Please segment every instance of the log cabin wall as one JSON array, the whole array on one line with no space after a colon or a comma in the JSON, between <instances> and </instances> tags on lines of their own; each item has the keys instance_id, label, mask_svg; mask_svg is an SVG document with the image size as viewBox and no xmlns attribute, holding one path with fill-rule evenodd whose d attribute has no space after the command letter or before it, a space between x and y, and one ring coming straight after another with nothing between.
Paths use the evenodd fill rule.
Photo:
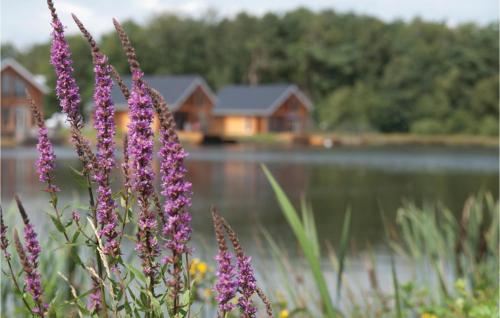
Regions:
<instances>
[{"instance_id":1,"label":"log cabin wall","mask_svg":"<svg viewBox=\"0 0 500 318\"><path fill-rule=\"evenodd\" d=\"M34 122L30 111L30 107L25 92L25 88L43 113L44 93L29 81L22 76L11 66L6 66L1 73L1 135L8 138L12 137L16 139L23 139L33 130Z\"/></svg>"}]
</instances>

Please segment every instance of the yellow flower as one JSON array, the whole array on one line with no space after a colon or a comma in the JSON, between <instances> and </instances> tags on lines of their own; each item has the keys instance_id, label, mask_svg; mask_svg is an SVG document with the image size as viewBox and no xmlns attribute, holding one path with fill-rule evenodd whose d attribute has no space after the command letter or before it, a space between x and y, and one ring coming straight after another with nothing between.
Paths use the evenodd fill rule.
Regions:
<instances>
[{"instance_id":1,"label":"yellow flower","mask_svg":"<svg viewBox=\"0 0 500 318\"><path fill-rule=\"evenodd\" d=\"M288 318L289 316L289 311L286 309L282 309L284 310L281 310L279 314L279 318Z\"/></svg>"},{"instance_id":2,"label":"yellow flower","mask_svg":"<svg viewBox=\"0 0 500 318\"><path fill-rule=\"evenodd\" d=\"M438 318L438 316L434 314L430 313L423 313L421 316L421 318Z\"/></svg>"},{"instance_id":3,"label":"yellow flower","mask_svg":"<svg viewBox=\"0 0 500 318\"><path fill-rule=\"evenodd\" d=\"M192 276L194 276L196 273L197 266L201 261L197 258L195 258L191 261L189 269L189 274Z\"/></svg>"},{"instance_id":4,"label":"yellow flower","mask_svg":"<svg viewBox=\"0 0 500 318\"><path fill-rule=\"evenodd\" d=\"M207 272L208 268L207 264L203 262L201 262L197 264L196 269L199 273L204 274Z\"/></svg>"}]
</instances>

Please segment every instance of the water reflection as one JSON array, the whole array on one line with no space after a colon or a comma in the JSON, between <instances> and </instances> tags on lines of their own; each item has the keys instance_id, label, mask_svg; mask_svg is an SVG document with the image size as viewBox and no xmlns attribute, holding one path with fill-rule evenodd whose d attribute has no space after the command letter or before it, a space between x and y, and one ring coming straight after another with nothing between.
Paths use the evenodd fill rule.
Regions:
<instances>
[{"instance_id":1,"label":"water reflection","mask_svg":"<svg viewBox=\"0 0 500 318\"><path fill-rule=\"evenodd\" d=\"M230 147L190 149L191 155L187 162L188 178L193 184L193 224L197 239L202 241L213 240L209 209L211 205L216 205L235 227L244 242L253 241L257 223L261 224L279 239L286 240L292 239L292 235L281 214L272 192L260 168L260 162L266 163L292 199L298 205L300 197L305 195L313 207L321 241L330 241L335 244L339 239L342 220L347 207L353 211L352 228L353 238L362 249L368 240L374 246L383 239L380 209L384 210L388 216L393 216L398 206L406 199L420 202L438 200L451 208L455 213L459 213L466 197L481 189L490 191L498 196L498 149L460 148L340 148L332 150L282 149L269 149ZM47 196L41 189L34 167L36 156L34 149L3 150L1 164L2 205L8 204L16 192L21 194L38 227L48 222L42 212L44 208L48 208ZM57 182L63 190L59 196L63 204L74 201L76 197L86 201L84 190L74 184L70 166L79 167L78 161L74 158L70 149L57 149L58 160L56 176ZM121 177L117 170L114 183L119 184ZM158 172L159 164L155 161L154 169Z\"/></svg>"}]
</instances>

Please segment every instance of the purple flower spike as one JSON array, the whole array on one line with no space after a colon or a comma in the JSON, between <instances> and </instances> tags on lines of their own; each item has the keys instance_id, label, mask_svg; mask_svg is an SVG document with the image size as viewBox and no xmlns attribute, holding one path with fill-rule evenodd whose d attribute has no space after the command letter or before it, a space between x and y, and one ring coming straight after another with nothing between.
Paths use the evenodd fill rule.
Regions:
<instances>
[{"instance_id":1,"label":"purple flower spike","mask_svg":"<svg viewBox=\"0 0 500 318\"><path fill-rule=\"evenodd\" d=\"M115 211L116 205L112 197L112 191L110 186L109 177L110 172L115 166L114 152L115 148L114 135L115 137L114 107L111 97L111 92L113 84L112 80L110 76L111 68L107 62L107 57L101 53L95 52L94 57L95 86L94 101L96 107L94 117L94 126L97 132L97 157L99 164L99 168L96 172L94 178L98 185L97 192L98 197L97 212L97 219L101 226L100 235L106 238L104 245L104 253L116 257L119 253L119 245L116 239L118 235L116 229L118 225L118 218Z\"/></svg>"},{"instance_id":2,"label":"purple flower spike","mask_svg":"<svg viewBox=\"0 0 500 318\"><path fill-rule=\"evenodd\" d=\"M132 74L133 84L131 95L128 101L130 108L130 123L128 127L130 132L129 137L129 144L128 148L131 159L132 177L132 186L135 191L139 193L142 198L149 198L153 192L153 186L152 182L154 178L154 174L152 168L153 146L153 132L151 127L153 119L152 101L142 80L143 74L140 70L135 70Z\"/></svg>"},{"instance_id":3,"label":"purple flower spike","mask_svg":"<svg viewBox=\"0 0 500 318\"><path fill-rule=\"evenodd\" d=\"M153 137L152 124L153 116L152 101L147 89L142 80L143 74L140 70L134 70L132 76L133 82L131 94L128 102L130 109L129 140L128 148L130 156L130 167L132 171L132 188L137 193L140 209L140 213L138 222L139 228L137 235L138 239L138 243L136 248L142 260L143 270L145 274L152 278L156 276L158 266L154 260L159 254L159 249L157 240L155 235L157 224L155 214L149 209L149 199L153 193L153 184L154 174L152 168L153 146Z\"/></svg>"},{"instance_id":4,"label":"purple flower spike","mask_svg":"<svg viewBox=\"0 0 500 318\"><path fill-rule=\"evenodd\" d=\"M101 302L102 298L101 289L98 281L96 277L92 277L92 286L93 290L89 296L89 302L87 306L90 311L95 312L99 312L101 308Z\"/></svg>"},{"instance_id":5,"label":"purple flower spike","mask_svg":"<svg viewBox=\"0 0 500 318\"><path fill-rule=\"evenodd\" d=\"M185 209L191 205L191 200L190 196L191 190L191 183L184 180L186 172L183 161L187 154L178 141L172 139L169 134L176 132L160 129L162 146L160 150L161 161L162 181L161 186L162 190L161 194L165 196L164 213L164 218L166 222L163 229L163 233L167 238L166 247L179 255L185 253L189 253L190 249L187 245L190 239L192 230L190 225L191 217L190 213Z\"/></svg>"},{"instance_id":6,"label":"purple flower spike","mask_svg":"<svg viewBox=\"0 0 500 318\"><path fill-rule=\"evenodd\" d=\"M27 225L24 230L24 235L26 244L26 248L28 252L27 256L32 269L33 270L27 273L26 282L26 286L28 291L32 296L36 303L41 303L42 291L40 277L37 267L38 267L38 258L40 251L40 246L37 240L36 235L31 225Z\"/></svg>"},{"instance_id":7,"label":"purple flower spike","mask_svg":"<svg viewBox=\"0 0 500 318\"><path fill-rule=\"evenodd\" d=\"M231 264L232 256L231 252L225 251L219 251L215 259L217 260L218 266L216 274L217 278L217 282L215 286L215 292L217 293L216 300L218 304L219 311L223 313L227 313L231 311L235 308L235 304L230 301L235 297L238 287L238 282L236 278L236 271L235 267Z\"/></svg>"},{"instance_id":8,"label":"purple flower spike","mask_svg":"<svg viewBox=\"0 0 500 318\"><path fill-rule=\"evenodd\" d=\"M26 245L26 249L22 245L16 230L14 230L14 240L15 246L20 258L21 264L26 275L26 289L31 295L37 306L32 309L35 315L43 316L48 307L47 305L43 303L42 296L43 291L42 290L40 274L38 268L38 258L41 252L41 248L35 231L21 202L20 198L16 194L15 198L18 208L23 220L24 226L24 240Z\"/></svg>"},{"instance_id":9,"label":"purple flower spike","mask_svg":"<svg viewBox=\"0 0 500 318\"><path fill-rule=\"evenodd\" d=\"M52 37L53 37L51 51L51 63L54 67L56 75L56 94L60 102L60 104L65 114L67 114L69 120L73 127L79 129L83 127L83 121L78 108L81 100L80 96L79 89L73 76L73 69L70 49L64 35L64 27L55 12L52 1L48 1L50 9L52 13L52 20L51 24L53 28Z\"/></svg>"},{"instance_id":10,"label":"purple flower spike","mask_svg":"<svg viewBox=\"0 0 500 318\"><path fill-rule=\"evenodd\" d=\"M37 171L38 173L40 182L48 184L48 190L53 192L59 190L56 186L51 183L52 178L51 175L55 167L55 156L52 144L48 137L48 133L47 128L42 126L43 127L39 127L38 134L38 138L37 149L39 153L39 157L36 162Z\"/></svg>"},{"instance_id":11,"label":"purple flower spike","mask_svg":"<svg viewBox=\"0 0 500 318\"><path fill-rule=\"evenodd\" d=\"M219 216L221 222L227 233L235 251L237 261L238 273L238 290L241 294L238 300L238 306L243 316L247 318L251 318L256 317L257 309L253 303L251 298L255 293L259 294L255 277L251 264L251 257L246 256L235 232L223 218Z\"/></svg>"},{"instance_id":12,"label":"purple flower spike","mask_svg":"<svg viewBox=\"0 0 500 318\"><path fill-rule=\"evenodd\" d=\"M246 317L251 318L256 317L257 309L253 304L251 300L252 295L256 292L257 287L254 272L251 266L251 258L243 255L239 255L237 260L239 272L238 279L238 283L241 290L242 295L238 298L238 305L242 313L244 313Z\"/></svg>"},{"instance_id":13,"label":"purple flower spike","mask_svg":"<svg viewBox=\"0 0 500 318\"><path fill-rule=\"evenodd\" d=\"M24 238L26 246L26 250L29 252L28 259L35 267L38 265L38 258L41 251L41 248L37 238L37 235L31 223L29 223L25 225L24 230Z\"/></svg>"},{"instance_id":14,"label":"purple flower spike","mask_svg":"<svg viewBox=\"0 0 500 318\"><path fill-rule=\"evenodd\" d=\"M70 49L64 35L64 27L58 17L52 0L47 0L48 6L52 16L52 20L51 25L53 29L50 61L54 68L56 76L56 94L62 109L66 115L71 127L71 140L79 157L83 164L87 175L98 166L96 157L92 152L89 141L82 135L81 130L83 127L83 119L79 111L79 107L81 100L79 89L73 74L73 69Z\"/></svg>"},{"instance_id":15,"label":"purple flower spike","mask_svg":"<svg viewBox=\"0 0 500 318\"><path fill-rule=\"evenodd\" d=\"M39 156L36 162L37 172L38 173L40 182L47 184L47 191L52 192L56 192L60 190L55 185L52 177L52 173L55 167L55 163L56 155L55 157L53 146L48 137L48 132L41 114L40 110L35 103L33 99L28 96L29 101L34 120L38 127L38 138L37 149L39 153Z\"/></svg>"},{"instance_id":16,"label":"purple flower spike","mask_svg":"<svg viewBox=\"0 0 500 318\"><path fill-rule=\"evenodd\" d=\"M42 296L43 293L41 285L41 279L38 270L38 262L37 258L40 251L38 242L36 239L36 234L33 239L32 229L25 225L25 237L28 253L24 248L19 238L17 231L14 229L14 244L19 256L21 264L26 275L25 280L27 292L31 295L36 305L36 306L31 309L33 314L37 316L43 317L48 308L48 305L43 303ZM34 249L34 255L29 251Z\"/></svg>"}]
</instances>

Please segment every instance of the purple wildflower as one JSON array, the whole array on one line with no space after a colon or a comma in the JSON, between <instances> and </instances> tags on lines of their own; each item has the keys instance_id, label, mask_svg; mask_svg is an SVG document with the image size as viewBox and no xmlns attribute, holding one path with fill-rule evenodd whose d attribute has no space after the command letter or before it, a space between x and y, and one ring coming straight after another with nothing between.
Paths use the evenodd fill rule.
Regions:
<instances>
[{"instance_id":1,"label":"purple wildflower","mask_svg":"<svg viewBox=\"0 0 500 318\"><path fill-rule=\"evenodd\" d=\"M153 184L154 174L152 168L153 146L153 132L151 126L153 118L152 101L150 96L142 80L143 74L140 70L134 70L132 76L133 82L131 94L128 103L130 107L129 140L128 148L130 156L130 167L132 171L132 187L134 191L138 193L138 201L140 208L140 212L138 224L139 225L137 249L143 261L143 270L146 275L153 277L156 275L157 266L153 259L159 255L159 248L155 233L157 226L157 222L154 213L150 210L148 201L153 193Z\"/></svg>"},{"instance_id":2,"label":"purple wildflower","mask_svg":"<svg viewBox=\"0 0 500 318\"><path fill-rule=\"evenodd\" d=\"M17 231L14 231L15 246L20 258L23 269L26 274L26 290L32 295L33 299L37 305L37 307L33 308L33 313L37 315L43 316L49 305L43 304L42 297L42 290L40 276L38 269L38 258L41 252L41 248L35 231L21 202L20 198L16 194L15 198L19 211L22 217L24 225L24 238L26 246L26 251L21 243L18 236Z\"/></svg>"},{"instance_id":3,"label":"purple wildflower","mask_svg":"<svg viewBox=\"0 0 500 318\"><path fill-rule=\"evenodd\" d=\"M116 228L118 225L118 217L115 211L116 205L112 197L112 191L110 185L109 176L111 171L115 166L114 152L115 148L114 138L115 134L114 107L111 97L113 82L111 78L111 67L108 63L108 59L104 54L100 53L97 45L92 36L86 29L81 21L72 13L73 19L89 43L92 51L94 65L95 81L94 102L96 106L94 114L94 127L97 132L97 160L99 164L94 174L94 181L98 184L97 193L98 197L96 210L97 220L100 225L99 235L103 238L104 244L103 252L115 258L119 253L119 244L116 239L118 235Z\"/></svg>"},{"instance_id":4,"label":"purple wildflower","mask_svg":"<svg viewBox=\"0 0 500 318\"><path fill-rule=\"evenodd\" d=\"M48 184L48 191L54 192L59 190L56 186L51 183L52 179L51 174L55 167L55 156L54 152L53 147L48 137L48 133L47 128L42 126L43 127L39 127L38 134L38 138L37 149L39 153L39 157L36 162L37 171L39 175L39 181Z\"/></svg>"},{"instance_id":5,"label":"purple wildflower","mask_svg":"<svg viewBox=\"0 0 500 318\"><path fill-rule=\"evenodd\" d=\"M238 284L240 289L241 295L238 300L238 305L242 313L244 313L246 317L251 318L256 317L257 308L253 304L251 300L252 295L256 292L256 281L253 270L251 266L251 258L247 256L243 255L238 255L237 257L238 271L239 269L238 278Z\"/></svg>"},{"instance_id":6,"label":"purple wildflower","mask_svg":"<svg viewBox=\"0 0 500 318\"><path fill-rule=\"evenodd\" d=\"M51 0L48 0L48 4L52 14L52 20L51 24L53 28L52 37L53 37L51 51L51 63L54 67L56 75L56 94L63 110L67 115L69 120L73 127L80 129L83 127L83 121L79 109L79 105L81 100L78 86L73 76L73 69L70 49L64 35L64 28L56 13L55 9Z\"/></svg>"},{"instance_id":7,"label":"purple wildflower","mask_svg":"<svg viewBox=\"0 0 500 318\"><path fill-rule=\"evenodd\" d=\"M153 105L158 115L160 126L160 139L161 147L159 154L161 161L161 194L165 196L165 202L163 208L163 212L158 200L154 200L162 217L163 227L163 234L166 238L165 247L171 250L172 254L163 258L164 263L174 265L168 268L168 270L172 277L168 282L171 287L171 296L174 300L174 314L177 310L177 300L183 286L181 278L182 270L182 255L192 252L187 245L190 239L192 230L190 225L191 215L186 209L191 203L190 195L191 191L191 184L184 180L186 169L183 162L187 154L182 147L175 132L175 122L172 115L168 110L166 102L159 92L149 87L149 91L153 100Z\"/></svg>"},{"instance_id":8,"label":"purple wildflower","mask_svg":"<svg viewBox=\"0 0 500 318\"><path fill-rule=\"evenodd\" d=\"M152 101L142 80L143 73L137 70L133 72L133 85L131 95L128 101L131 109L130 114L130 123L128 127L130 132L128 149L131 157L132 175L132 187L142 196L147 198L153 194L153 186L152 182L154 175L152 168L153 146L153 132L151 126L153 118Z\"/></svg>"},{"instance_id":9,"label":"purple wildflower","mask_svg":"<svg viewBox=\"0 0 500 318\"><path fill-rule=\"evenodd\" d=\"M55 159L56 157L54 153L53 146L48 137L48 132L41 114L40 110L32 98L28 96L33 117L35 122L38 127L38 138L37 149L39 153L39 156L36 162L37 172L38 173L40 182L47 184L47 190L50 192L56 192L60 190L53 183L52 173L55 167Z\"/></svg>"},{"instance_id":10,"label":"purple wildflower","mask_svg":"<svg viewBox=\"0 0 500 318\"><path fill-rule=\"evenodd\" d=\"M76 211L73 211L72 214L72 219L77 223L79 222L81 218L80 214Z\"/></svg>"},{"instance_id":11,"label":"purple wildflower","mask_svg":"<svg viewBox=\"0 0 500 318\"><path fill-rule=\"evenodd\" d=\"M36 305L32 310L33 314L38 316L43 317L49 305L43 303L42 298L42 291L40 275L37 268L38 264L37 258L40 250L34 252L36 253L27 255L16 230L14 230L14 243L20 259L20 262L26 275L26 289L33 299ZM25 229L25 237L29 237L26 241L28 245L30 244L33 246L28 246L28 250L35 248L38 244L35 234L34 242L31 236L33 234L26 233L26 226ZM35 258L34 255L38 255Z\"/></svg>"},{"instance_id":12,"label":"purple wildflower","mask_svg":"<svg viewBox=\"0 0 500 318\"><path fill-rule=\"evenodd\" d=\"M215 286L216 296L216 300L218 304L220 312L225 313L232 311L235 307L235 304L230 301L235 297L238 287L238 282L236 278L236 271L235 267L231 264L232 256L231 252L225 251L219 251L215 259L218 263L218 266L216 274L217 278L217 282Z\"/></svg>"},{"instance_id":13,"label":"purple wildflower","mask_svg":"<svg viewBox=\"0 0 500 318\"><path fill-rule=\"evenodd\" d=\"M38 258L41 251L41 248L37 238L37 235L31 223L26 223L24 229L24 238L26 246L26 250L29 252L28 259L35 267L38 265Z\"/></svg>"},{"instance_id":14,"label":"purple wildflower","mask_svg":"<svg viewBox=\"0 0 500 318\"><path fill-rule=\"evenodd\" d=\"M78 86L73 76L73 69L70 49L64 35L64 28L58 17L52 0L47 0L48 6L51 12L52 18L51 24L53 29L50 61L54 68L56 76L56 94L64 113L66 114L71 125L71 140L75 147L78 155L84 166L86 175L87 175L98 167L96 156L92 153L89 141L80 133L83 126L83 119L79 111L79 106L81 99Z\"/></svg>"},{"instance_id":15,"label":"purple wildflower","mask_svg":"<svg viewBox=\"0 0 500 318\"><path fill-rule=\"evenodd\" d=\"M96 82L94 96L94 101L96 106L94 122L94 126L97 132L97 157L100 169L96 171L94 178L98 185L97 193L98 195L97 214L97 218L101 226L100 235L104 236L107 240L104 245L104 253L116 256L119 248L116 239L118 235L116 228L118 224L118 218L115 211L116 205L112 197L112 191L110 186L109 177L110 172L115 165L114 152L115 148L115 144L113 139L115 135L114 108L111 98L111 92L113 83L110 74L111 69L107 61L107 56L96 52L94 56Z\"/></svg>"},{"instance_id":16,"label":"purple wildflower","mask_svg":"<svg viewBox=\"0 0 500 318\"><path fill-rule=\"evenodd\" d=\"M89 297L88 309L93 312L99 312L101 308L101 303L102 297L100 285L97 279L98 278L92 277L92 291Z\"/></svg>"},{"instance_id":17,"label":"purple wildflower","mask_svg":"<svg viewBox=\"0 0 500 318\"><path fill-rule=\"evenodd\" d=\"M251 299L253 295L257 292L257 284L251 264L251 257L246 256L235 231L230 226L223 218L219 216L231 242L235 251L238 269L238 289L241 295L238 300L238 305L242 314L247 318L251 318L256 317L257 309L254 305Z\"/></svg>"},{"instance_id":18,"label":"purple wildflower","mask_svg":"<svg viewBox=\"0 0 500 318\"><path fill-rule=\"evenodd\" d=\"M225 317L225 314L231 311L235 308L235 304L231 302L238 290L238 282L236 269L232 263L233 256L228 250L224 233L224 229L221 218L213 208L212 211L212 217L214 225L215 233L219 251L215 258L218 264L217 273L216 271L217 281L214 290L217 294L216 299L219 309L219 316Z\"/></svg>"},{"instance_id":19,"label":"purple wildflower","mask_svg":"<svg viewBox=\"0 0 500 318\"><path fill-rule=\"evenodd\" d=\"M190 253L190 250L187 244L190 239L192 230L190 226L191 215L185 208L191 205L191 200L189 195L191 191L191 183L184 180L186 169L182 163L187 154L178 141L173 141L168 134L173 133L164 129L160 129L162 147L160 148L162 180L161 186L162 190L161 194L165 196L164 211L164 218L166 221L163 228L163 234L168 237L166 247L171 250L176 254Z\"/></svg>"},{"instance_id":20,"label":"purple wildflower","mask_svg":"<svg viewBox=\"0 0 500 318\"><path fill-rule=\"evenodd\" d=\"M26 224L24 228L24 236L26 247L28 253L27 257L32 269L31 271L27 273L26 283L28 292L32 295L33 298L36 303L41 303L42 293L41 283L40 279L40 275L38 271L38 259L41 249L39 242L38 242L36 233L33 228L32 224Z\"/></svg>"}]
</instances>

